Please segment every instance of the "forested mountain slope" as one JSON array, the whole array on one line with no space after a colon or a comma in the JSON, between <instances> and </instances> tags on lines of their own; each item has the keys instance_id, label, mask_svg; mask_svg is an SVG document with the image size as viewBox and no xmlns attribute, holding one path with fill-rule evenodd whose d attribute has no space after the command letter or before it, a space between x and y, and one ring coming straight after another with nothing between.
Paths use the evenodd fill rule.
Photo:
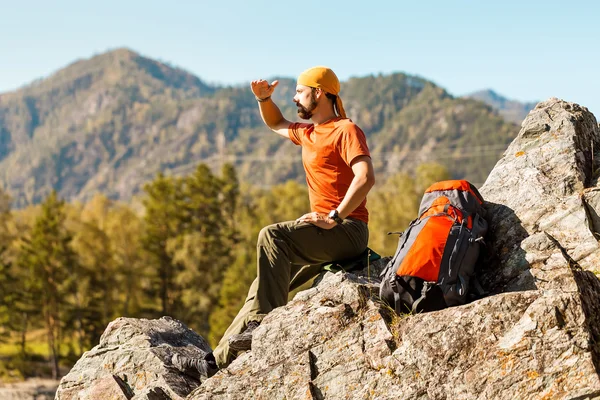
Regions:
<instances>
[{"instance_id":1,"label":"forested mountain slope","mask_svg":"<svg viewBox=\"0 0 600 400\"><path fill-rule=\"evenodd\" d=\"M170 174L190 173L200 161L217 168L226 160L236 165L241 181L266 186L292 179L304 181L299 151L294 145L273 134L262 124L253 95L246 84L233 87L210 85L184 71L142 56L128 49L118 49L70 65L49 77L12 92L0 95L0 182L11 195L17 207L40 202L53 188L66 200L88 200L98 191L112 198L127 200L160 171ZM419 77L396 74L352 78L342 84L342 98L349 116L362 127L367 136L380 177L403 168L409 169L425 161L434 161L446 165L455 177L465 177L480 185L518 129L500 117L491 107L473 99L455 98L433 83ZM295 86L294 79L282 79L274 97L288 119L297 119L292 99Z\"/></svg>"}]
</instances>

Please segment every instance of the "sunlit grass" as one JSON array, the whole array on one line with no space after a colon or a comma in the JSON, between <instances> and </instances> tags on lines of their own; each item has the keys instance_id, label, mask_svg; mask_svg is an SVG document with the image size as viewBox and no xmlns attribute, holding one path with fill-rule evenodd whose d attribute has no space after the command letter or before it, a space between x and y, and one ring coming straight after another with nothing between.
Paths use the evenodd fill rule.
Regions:
<instances>
[{"instance_id":1,"label":"sunlit grass","mask_svg":"<svg viewBox=\"0 0 600 400\"><path fill-rule=\"evenodd\" d=\"M44 330L36 330L27 333L26 337L25 354L34 358L48 358L50 353ZM20 336L12 334L11 336L3 338L4 339L0 344L0 358L11 358L21 354L21 340ZM67 342L60 345L60 356L64 357L68 355L70 350L70 344Z\"/></svg>"}]
</instances>

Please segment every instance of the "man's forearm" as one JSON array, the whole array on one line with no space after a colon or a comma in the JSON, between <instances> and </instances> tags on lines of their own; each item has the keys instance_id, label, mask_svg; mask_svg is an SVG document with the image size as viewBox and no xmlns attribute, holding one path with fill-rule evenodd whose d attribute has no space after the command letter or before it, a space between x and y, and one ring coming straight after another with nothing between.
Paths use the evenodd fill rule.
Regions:
<instances>
[{"instance_id":1,"label":"man's forearm","mask_svg":"<svg viewBox=\"0 0 600 400\"><path fill-rule=\"evenodd\" d=\"M374 178L367 176L360 176L362 177L355 176L352 181L344 198L337 209L340 218L344 219L354 211L363 201L374 184Z\"/></svg>"},{"instance_id":2,"label":"man's forearm","mask_svg":"<svg viewBox=\"0 0 600 400\"><path fill-rule=\"evenodd\" d=\"M277 129L281 124L285 120L280 110L276 104L269 98L267 101L258 102L261 116L264 122L269 128L273 129Z\"/></svg>"}]
</instances>

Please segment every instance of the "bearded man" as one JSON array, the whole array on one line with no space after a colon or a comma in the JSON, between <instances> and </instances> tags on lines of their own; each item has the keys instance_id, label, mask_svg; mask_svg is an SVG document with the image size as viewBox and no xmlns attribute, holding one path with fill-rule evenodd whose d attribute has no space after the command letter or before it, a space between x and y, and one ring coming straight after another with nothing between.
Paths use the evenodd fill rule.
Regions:
<instances>
[{"instance_id":1,"label":"bearded man","mask_svg":"<svg viewBox=\"0 0 600 400\"><path fill-rule=\"evenodd\" d=\"M287 303L289 292L307 282L321 272L322 263L356 257L366 250L368 239L368 212L366 208L366 197L375 181L372 163L364 132L346 116L339 93L340 83L334 72L326 67L314 67L305 71L298 77L294 101L298 108L298 116L312 123L293 123L285 119L271 97L279 82L252 81L251 88L257 100L263 121L274 132L302 147L302 159L308 187L311 211L295 220L270 225L260 231L257 246L257 277L251 286L244 305L229 327L215 350L203 359L186 359L174 355L173 364L182 370L197 370L201 379L213 375L218 369L228 366L239 352L251 349L252 334L268 312Z\"/></svg>"}]
</instances>

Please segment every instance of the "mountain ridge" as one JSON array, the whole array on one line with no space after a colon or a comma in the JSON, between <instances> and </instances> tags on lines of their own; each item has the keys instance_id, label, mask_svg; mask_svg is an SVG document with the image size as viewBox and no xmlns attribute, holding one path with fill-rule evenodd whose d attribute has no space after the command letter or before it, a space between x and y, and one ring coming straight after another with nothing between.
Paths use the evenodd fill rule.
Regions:
<instances>
[{"instance_id":1,"label":"mountain ridge","mask_svg":"<svg viewBox=\"0 0 600 400\"><path fill-rule=\"evenodd\" d=\"M115 199L128 200L159 172L170 174L190 170L201 161L216 169L227 159L235 164L242 180L252 184L271 185L290 179L303 181L304 173L295 146L272 134L263 124L251 91L245 86L221 86L208 84L186 71L140 55L129 49L121 48L83 60L78 60L47 78L15 91L0 96L0 184L11 193L17 207L38 203L53 189L66 199L84 201L100 191ZM384 175L441 157L447 160L460 160L467 145L505 146L517 132L514 126L505 122L488 106L478 101L453 97L442 88L423 78L400 73L354 77L342 83L342 95L348 115L366 132L377 170ZM494 157L473 155L472 162L449 165L453 175L482 182L501 152L497 151ZM292 100L296 81L280 77L280 84L273 97L287 118L297 115Z\"/></svg>"},{"instance_id":2,"label":"mountain ridge","mask_svg":"<svg viewBox=\"0 0 600 400\"><path fill-rule=\"evenodd\" d=\"M507 120L520 125L530 111L536 106L537 102L523 102L515 100L512 100L500 94L492 89L487 88L468 94L464 97L480 100L489 105L496 110Z\"/></svg>"}]
</instances>

